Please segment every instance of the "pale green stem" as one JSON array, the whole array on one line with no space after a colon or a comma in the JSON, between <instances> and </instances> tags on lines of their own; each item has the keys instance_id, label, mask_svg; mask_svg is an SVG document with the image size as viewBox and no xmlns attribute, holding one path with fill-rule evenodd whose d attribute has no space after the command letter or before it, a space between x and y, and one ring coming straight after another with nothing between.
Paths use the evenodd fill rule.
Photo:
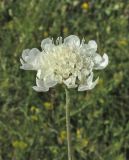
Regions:
<instances>
[{"instance_id":1,"label":"pale green stem","mask_svg":"<svg viewBox=\"0 0 129 160\"><path fill-rule=\"evenodd\" d=\"M71 140L70 125L70 98L69 91L65 86L66 100L66 124L67 134L67 138L68 152L68 160L73 160L72 157L72 153Z\"/></svg>"}]
</instances>

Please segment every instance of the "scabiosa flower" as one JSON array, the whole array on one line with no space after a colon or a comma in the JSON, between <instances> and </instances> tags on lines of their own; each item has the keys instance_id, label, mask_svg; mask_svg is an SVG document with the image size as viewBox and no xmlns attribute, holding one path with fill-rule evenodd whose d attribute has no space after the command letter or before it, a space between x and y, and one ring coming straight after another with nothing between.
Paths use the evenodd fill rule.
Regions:
<instances>
[{"instance_id":1,"label":"scabiosa flower","mask_svg":"<svg viewBox=\"0 0 129 160\"><path fill-rule=\"evenodd\" d=\"M97 50L97 46L96 42L92 40L88 42L88 44L85 43L84 38L81 42L78 37L74 35L70 35L64 39L64 41L63 42L62 37L58 37L55 44L54 43L53 39L47 38L43 40L42 39L41 45L42 51L41 51L36 48L23 50L22 57L20 60L22 65L20 68L26 70L35 70L37 71L36 82L36 86L33 87L33 89L40 92L44 92L50 90L48 89L58 84L64 84L69 88L78 88L78 91L82 91L89 90L93 89L97 83L99 78L97 78L94 82L93 79L93 70L100 70L105 68L108 64L108 58L107 54L103 53L105 54L102 56L96 52Z\"/></svg>"}]
</instances>

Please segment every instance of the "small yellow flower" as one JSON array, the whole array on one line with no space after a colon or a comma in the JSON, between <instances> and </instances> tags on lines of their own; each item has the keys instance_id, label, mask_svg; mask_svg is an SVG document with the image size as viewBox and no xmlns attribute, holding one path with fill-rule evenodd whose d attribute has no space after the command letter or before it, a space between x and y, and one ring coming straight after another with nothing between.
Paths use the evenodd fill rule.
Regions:
<instances>
[{"instance_id":1,"label":"small yellow flower","mask_svg":"<svg viewBox=\"0 0 129 160\"><path fill-rule=\"evenodd\" d=\"M61 131L60 136L60 138L63 142L65 140L67 135L66 132L67 131Z\"/></svg>"},{"instance_id":2,"label":"small yellow flower","mask_svg":"<svg viewBox=\"0 0 129 160\"><path fill-rule=\"evenodd\" d=\"M38 121L38 117L34 115L32 115L31 118L32 121Z\"/></svg>"},{"instance_id":3,"label":"small yellow flower","mask_svg":"<svg viewBox=\"0 0 129 160\"><path fill-rule=\"evenodd\" d=\"M82 129L78 128L76 132L77 138L80 139L82 138Z\"/></svg>"},{"instance_id":4,"label":"small yellow flower","mask_svg":"<svg viewBox=\"0 0 129 160\"><path fill-rule=\"evenodd\" d=\"M27 148L28 145L26 145L28 144L23 141L19 140L20 141L17 140L15 141L13 141L12 144L13 147L19 149L23 149Z\"/></svg>"},{"instance_id":5,"label":"small yellow flower","mask_svg":"<svg viewBox=\"0 0 129 160\"><path fill-rule=\"evenodd\" d=\"M35 106L32 106L30 110L32 111L30 112L39 113L40 111L40 109Z\"/></svg>"},{"instance_id":6,"label":"small yellow flower","mask_svg":"<svg viewBox=\"0 0 129 160\"><path fill-rule=\"evenodd\" d=\"M53 109L53 105L49 102L44 102L43 105L47 110L52 110Z\"/></svg>"},{"instance_id":7,"label":"small yellow flower","mask_svg":"<svg viewBox=\"0 0 129 160\"><path fill-rule=\"evenodd\" d=\"M60 132L58 138L58 142L61 144L63 144L66 139L67 135L66 131L64 130Z\"/></svg>"},{"instance_id":8,"label":"small yellow flower","mask_svg":"<svg viewBox=\"0 0 129 160\"><path fill-rule=\"evenodd\" d=\"M113 76L114 84L117 86L122 82L123 78L123 72L121 71L119 72L114 74Z\"/></svg>"},{"instance_id":9,"label":"small yellow flower","mask_svg":"<svg viewBox=\"0 0 129 160\"><path fill-rule=\"evenodd\" d=\"M123 40L120 40L117 42L119 45L126 46L128 43L126 39L121 39Z\"/></svg>"},{"instance_id":10,"label":"small yellow flower","mask_svg":"<svg viewBox=\"0 0 129 160\"><path fill-rule=\"evenodd\" d=\"M46 31L43 33L44 37L48 37L48 32Z\"/></svg>"},{"instance_id":11,"label":"small yellow flower","mask_svg":"<svg viewBox=\"0 0 129 160\"><path fill-rule=\"evenodd\" d=\"M85 3L82 3L81 8L84 10L88 10L89 8L89 4L87 2L83 2Z\"/></svg>"},{"instance_id":12,"label":"small yellow flower","mask_svg":"<svg viewBox=\"0 0 129 160\"><path fill-rule=\"evenodd\" d=\"M66 27L64 27L63 32L65 34L69 33L68 32L68 28Z\"/></svg>"},{"instance_id":13,"label":"small yellow flower","mask_svg":"<svg viewBox=\"0 0 129 160\"><path fill-rule=\"evenodd\" d=\"M83 147L87 147L88 143L89 143L88 139L82 139L81 146Z\"/></svg>"},{"instance_id":14,"label":"small yellow flower","mask_svg":"<svg viewBox=\"0 0 129 160\"><path fill-rule=\"evenodd\" d=\"M90 146L89 150L91 151L89 152L94 152L96 149L94 145Z\"/></svg>"},{"instance_id":15,"label":"small yellow flower","mask_svg":"<svg viewBox=\"0 0 129 160\"><path fill-rule=\"evenodd\" d=\"M99 85L102 85L103 86L104 81L102 80L104 79L99 79Z\"/></svg>"},{"instance_id":16,"label":"small yellow flower","mask_svg":"<svg viewBox=\"0 0 129 160\"><path fill-rule=\"evenodd\" d=\"M105 100L104 102L104 99L100 98L99 101L101 104L104 104Z\"/></svg>"}]
</instances>

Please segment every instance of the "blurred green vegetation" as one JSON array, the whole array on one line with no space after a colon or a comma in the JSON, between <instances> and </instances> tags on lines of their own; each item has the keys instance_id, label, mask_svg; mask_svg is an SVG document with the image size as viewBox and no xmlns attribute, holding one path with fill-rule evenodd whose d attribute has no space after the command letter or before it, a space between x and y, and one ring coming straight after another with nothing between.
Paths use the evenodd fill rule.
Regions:
<instances>
[{"instance_id":1,"label":"blurred green vegetation","mask_svg":"<svg viewBox=\"0 0 129 160\"><path fill-rule=\"evenodd\" d=\"M35 83L35 71L28 72L19 69L20 64L19 59L23 49L27 48L40 47L40 43L43 38L50 36L55 38L61 35L65 37L71 34L77 35L81 38L85 37L86 41L93 39L97 41L98 45L98 52L102 53L106 52L109 56L110 62L107 68L100 72L96 71L96 75L100 76L99 84L92 91L84 92L79 92L71 90L72 105L71 110L71 116L72 138L75 160L129 160L129 0L123 0L59 0L0 0L0 160L67 160L67 150L65 124L65 94L62 87L58 86L45 93L37 93L32 88Z\"/></svg>"}]
</instances>

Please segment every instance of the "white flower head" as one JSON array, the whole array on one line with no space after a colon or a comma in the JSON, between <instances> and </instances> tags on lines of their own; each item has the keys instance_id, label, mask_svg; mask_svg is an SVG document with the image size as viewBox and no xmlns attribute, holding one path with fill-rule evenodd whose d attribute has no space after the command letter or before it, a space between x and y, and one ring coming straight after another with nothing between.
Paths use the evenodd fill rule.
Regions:
<instances>
[{"instance_id":1,"label":"white flower head","mask_svg":"<svg viewBox=\"0 0 129 160\"><path fill-rule=\"evenodd\" d=\"M94 82L93 79L93 70L104 69L108 64L108 58L107 54L103 53L105 54L102 56L96 52L97 50L97 45L95 41L93 40L89 41L87 45L84 40L80 41L78 37L74 35L70 35L64 39L64 41L63 42L62 37L58 37L56 41L56 44L54 44L53 39L47 38L43 40L42 39L41 45L42 51L40 51L36 48L23 50L22 57L20 60L22 65L20 68L26 70L36 70L37 72L36 82L36 86L33 87L33 89L39 92L45 92L49 90L49 89L57 84L64 84L69 88L78 88L78 91L81 91L90 90L94 88L98 81L98 77Z\"/></svg>"}]
</instances>

